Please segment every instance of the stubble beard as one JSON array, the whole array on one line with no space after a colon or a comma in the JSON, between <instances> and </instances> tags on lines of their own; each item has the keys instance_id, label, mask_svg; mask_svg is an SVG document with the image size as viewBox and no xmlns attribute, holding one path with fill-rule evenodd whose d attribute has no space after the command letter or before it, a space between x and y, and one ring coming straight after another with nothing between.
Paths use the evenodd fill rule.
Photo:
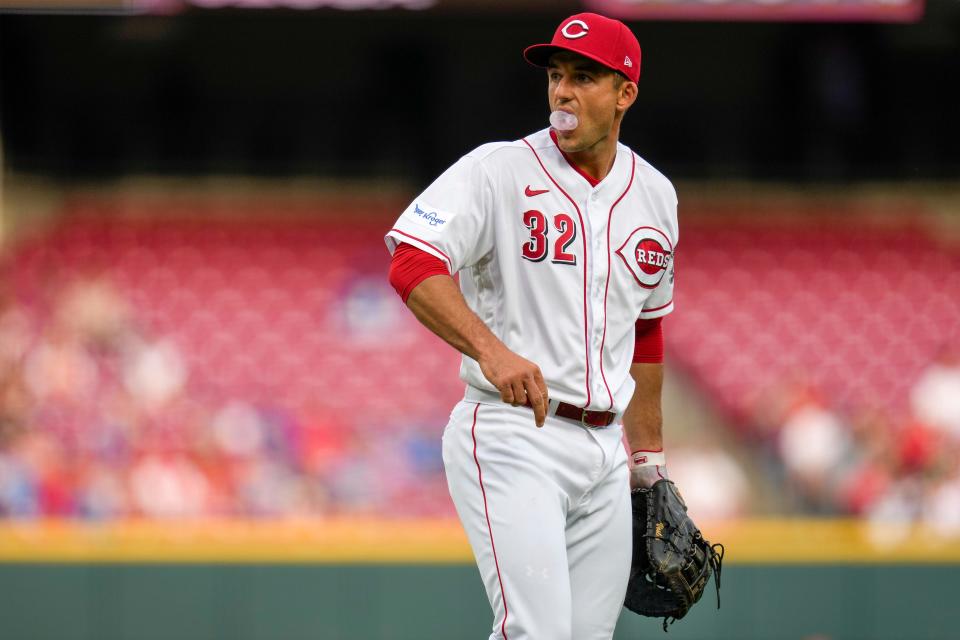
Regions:
<instances>
[{"instance_id":1,"label":"stubble beard","mask_svg":"<svg viewBox=\"0 0 960 640\"><path fill-rule=\"evenodd\" d=\"M578 153L592 150L607 137L606 135L598 134L585 139L581 136L577 136L580 140L579 144L574 140L569 139L565 140L562 136L558 136L559 147L566 153Z\"/></svg>"}]
</instances>

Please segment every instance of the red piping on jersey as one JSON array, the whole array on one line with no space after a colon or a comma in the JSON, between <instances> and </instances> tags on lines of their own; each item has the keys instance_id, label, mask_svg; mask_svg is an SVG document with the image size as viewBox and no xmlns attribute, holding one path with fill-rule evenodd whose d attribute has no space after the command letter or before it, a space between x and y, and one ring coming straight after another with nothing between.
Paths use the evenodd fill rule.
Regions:
<instances>
[{"instance_id":1,"label":"red piping on jersey","mask_svg":"<svg viewBox=\"0 0 960 640\"><path fill-rule=\"evenodd\" d=\"M567 192L563 189L546 168L539 156L530 143L524 137L523 141L534 155L546 175L557 188L570 202L576 211L581 225L581 236L583 248L583 307L586 375L585 381L586 385L586 400L585 407L589 407L591 401L590 378L590 354L587 312L587 248L585 227L580 209Z\"/></svg>"},{"instance_id":2,"label":"red piping on jersey","mask_svg":"<svg viewBox=\"0 0 960 640\"><path fill-rule=\"evenodd\" d=\"M612 205L608 214L607 231L607 252L608 262L604 296L603 317L604 322L600 350L600 367L601 377L607 390L610 403L607 409L608 411L612 409L614 402L613 398L605 377L603 366L603 356L605 341L607 309L607 298L610 280L611 263L610 229L612 222L612 216L615 208L625 196L631 188L635 173L635 155L631 152L631 172L628 184L624 191Z\"/></svg>"},{"instance_id":3,"label":"red piping on jersey","mask_svg":"<svg viewBox=\"0 0 960 640\"><path fill-rule=\"evenodd\" d=\"M503 584L496 552L494 542L490 520L487 499L482 480L482 473L477 453L476 425L477 421L477 416L480 404L478 402L474 410L473 421L471 431L474 447L473 452L474 458L478 473L478 480L482 493L489 536L499 582L504 609L504 618L501 626L501 630L504 640L508 640L505 628L507 620L508 611Z\"/></svg>"},{"instance_id":4,"label":"red piping on jersey","mask_svg":"<svg viewBox=\"0 0 960 640\"><path fill-rule=\"evenodd\" d=\"M640 313L644 313L655 312L661 310L671 305L672 303L672 299L665 304L655 308L649 309L643 309Z\"/></svg>"},{"instance_id":5,"label":"red piping on jersey","mask_svg":"<svg viewBox=\"0 0 960 640\"><path fill-rule=\"evenodd\" d=\"M436 251L445 258L452 269L452 262L448 255L442 251L432 244L423 240L423 239L417 237L395 228L391 228L390 233L395 232L399 234L417 241L427 246Z\"/></svg>"}]
</instances>

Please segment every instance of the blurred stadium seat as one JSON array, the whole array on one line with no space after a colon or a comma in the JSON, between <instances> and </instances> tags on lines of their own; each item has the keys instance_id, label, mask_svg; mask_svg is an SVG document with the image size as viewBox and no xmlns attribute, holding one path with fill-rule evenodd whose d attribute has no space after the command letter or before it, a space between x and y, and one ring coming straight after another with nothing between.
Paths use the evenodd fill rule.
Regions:
<instances>
[{"instance_id":1,"label":"blurred stadium seat","mask_svg":"<svg viewBox=\"0 0 960 640\"><path fill-rule=\"evenodd\" d=\"M902 413L906 408L910 389L940 348L957 338L960 325L960 249L940 244L905 221L894 228L838 223L812 227L775 218L772 222L753 220L723 226L687 223L677 259L678 312L669 319L668 343L672 354L732 413L741 419L751 417L758 394L800 375L826 394L832 404L852 408L870 406Z\"/></svg>"}]
</instances>

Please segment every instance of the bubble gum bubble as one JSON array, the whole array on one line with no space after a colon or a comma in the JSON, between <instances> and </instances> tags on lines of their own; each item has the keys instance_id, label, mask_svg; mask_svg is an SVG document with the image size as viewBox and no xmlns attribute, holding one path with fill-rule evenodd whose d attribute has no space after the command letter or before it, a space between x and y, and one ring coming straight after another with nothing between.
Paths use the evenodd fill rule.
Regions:
<instances>
[{"instance_id":1,"label":"bubble gum bubble","mask_svg":"<svg viewBox=\"0 0 960 640\"><path fill-rule=\"evenodd\" d=\"M561 111L553 111L549 118L551 126L559 131L570 131L574 129L578 126L578 120L576 116L567 112Z\"/></svg>"}]
</instances>

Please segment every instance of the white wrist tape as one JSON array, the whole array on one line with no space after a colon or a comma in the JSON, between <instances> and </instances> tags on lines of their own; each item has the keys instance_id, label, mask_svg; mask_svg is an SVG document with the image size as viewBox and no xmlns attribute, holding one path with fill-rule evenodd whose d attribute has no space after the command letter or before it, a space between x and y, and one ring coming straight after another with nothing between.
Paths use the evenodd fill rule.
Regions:
<instances>
[{"instance_id":1,"label":"white wrist tape","mask_svg":"<svg viewBox=\"0 0 960 640\"><path fill-rule=\"evenodd\" d=\"M662 450L656 451L639 450L632 453L632 459L634 466L665 466L665 455Z\"/></svg>"}]
</instances>

